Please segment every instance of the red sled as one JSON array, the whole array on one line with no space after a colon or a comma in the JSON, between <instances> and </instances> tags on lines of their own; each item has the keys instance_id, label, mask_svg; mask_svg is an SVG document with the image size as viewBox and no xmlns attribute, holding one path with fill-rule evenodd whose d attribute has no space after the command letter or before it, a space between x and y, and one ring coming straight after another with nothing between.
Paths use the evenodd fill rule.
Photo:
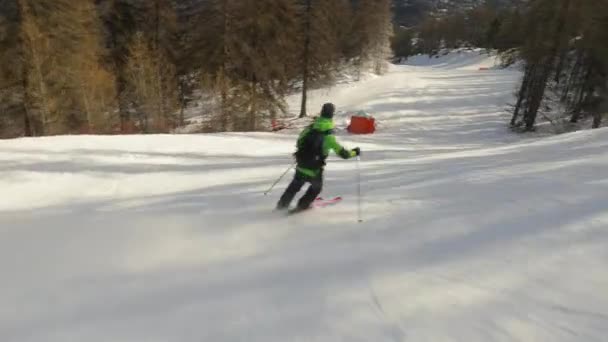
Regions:
<instances>
[{"instance_id":1,"label":"red sled","mask_svg":"<svg viewBox=\"0 0 608 342\"><path fill-rule=\"evenodd\" d=\"M351 120L350 124L347 129L350 133L355 134L373 134L376 129L375 119L371 117L353 116Z\"/></svg>"}]
</instances>

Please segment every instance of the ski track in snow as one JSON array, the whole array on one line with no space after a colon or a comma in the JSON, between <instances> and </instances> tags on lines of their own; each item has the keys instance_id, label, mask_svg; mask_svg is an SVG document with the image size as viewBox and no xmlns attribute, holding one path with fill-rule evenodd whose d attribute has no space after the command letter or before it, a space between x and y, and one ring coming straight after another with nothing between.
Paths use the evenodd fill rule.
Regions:
<instances>
[{"instance_id":1,"label":"ski track in snow","mask_svg":"<svg viewBox=\"0 0 608 342\"><path fill-rule=\"evenodd\" d=\"M416 57L409 65L395 66L387 75L312 93L310 108L319 108L324 101L336 102L340 110L368 110L380 120L380 132L371 136L352 136L340 131L339 138L347 147L361 146L365 223L356 224L356 162L330 159L323 196L343 195L344 200L338 205L287 218L271 211L289 178L268 198L262 193L289 164L297 130L278 133L194 135L188 136L57 137L0 141L0 274L0 340L4 342L238 341L606 341L608 318L608 130L604 129L541 139L512 135L505 126L509 116L503 111L520 76L516 70L477 70L482 66L493 66L492 58L467 53L433 60ZM292 98L292 108L297 108L298 97Z\"/></svg>"}]
</instances>

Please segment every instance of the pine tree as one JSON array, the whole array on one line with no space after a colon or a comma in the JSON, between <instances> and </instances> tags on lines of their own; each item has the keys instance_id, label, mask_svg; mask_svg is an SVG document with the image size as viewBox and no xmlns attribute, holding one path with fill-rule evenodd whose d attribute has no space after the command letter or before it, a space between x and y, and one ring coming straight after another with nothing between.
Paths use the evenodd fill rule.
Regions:
<instances>
[{"instance_id":1,"label":"pine tree","mask_svg":"<svg viewBox=\"0 0 608 342\"><path fill-rule=\"evenodd\" d=\"M73 29L75 21L72 2L68 0L19 0L21 18L20 29L24 64L23 64L25 100L25 105L31 119L34 132L38 135L60 134L69 132L77 125L73 115L77 113L77 100L74 94L76 87L70 71L70 57L78 48L77 32Z\"/></svg>"},{"instance_id":2,"label":"pine tree","mask_svg":"<svg viewBox=\"0 0 608 342\"><path fill-rule=\"evenodd\" d=\"M442 46L442 36L440 32L440 22L437 18L429 17L420 25L419 30L416 48L419 53L427 54L432 56L438 53Z\"/></svg>"},{"instance_id":3,"label":"pine tree","mask_svg":"<svg viewBox=\"0 0 608 342\"><path fill-rule=\"evenodd\" d=\"M332 81L333 75L340 61L340 34L339 27L333 24L334 17L332 14L344 6L341 0L302 0L300 6L300 16L302 53L301 64L302 92L302 97L300 113L300 117L305 117L307 114L307 93L311 84L325 80Z\"/></svg>"},{"instance_id":4,"label":"pine tree","mask_svg":"<svg viewBox=\"0 0 608 342\"><path fill-rule=\"evenodd\" d=\"M240 14L251 13L246 18L239 16L238 21L237 35L244 38L236 48L237 54L235 66L239 74L244 76L241 82L246 100L247 106L243 129L252 131L260 128L260 118L275 119L279 113L285 113L287 108L283 98L292 90L291 78L293 74L296 57L297 45L293 38L297 32L296 14L297 10L292 1L286 0L275 1L269 0L244 0Z\"/></svg>"},{"instance_id":5,"label":"pine tree","mask_svg":"<svg viewBox=\"0 0 608 342\"><path fill-rule=\"evenodd\" d=\"M110 51L111 60L115 71L116 89L118 108L120 120L120 131L123 133L133 133L134 130L127 91L126 67L130 43L137 30L137 14L139 9L135 7L131 0L110 0L99 3L99 10L107 35L107 39Z\"/></svg>"},{"instance_id":6,"label":"pine tree","mask_svg":"<svg viewBox=\"0 0 608 342\"><path fill-rule=\"evenodd\" d=\"M357 79L360 78L362 71L370 67L375 72L380 74L385 71L387 60L392 54L390 43L393 32L392 24L391 3L389 0L360 0L357 5L354 23L354 33L358 42L356 47L357 51L356 63L355 63Z\"/></svg>"},{"instance_id":7,"label":"pine tree","mask_svg":"<svg viewBox=\"0 0 608 342\"><path fill-rule=\"evenodd\" d=\"M580 14L578 18L582 21L581 26L582 37L579 41L578 49L580 53L587 55L588 72L584 89L586 92L584 103L578 104L581 107L585 107L593 115L593 128L598 128L601 124L603 115L608 111L608 47L605 42L608 41L608 13L604 9L608 8L608 0L601 0L592 3L590 2L581 3Z\"/></svg>"},{"instance_id":8,"label":"pine tree","mask_svg":"<svg viewBox=\"0 0 608 342\"><path fill-rule=\"evenodd\" d=\"M561 0L556 2L547 0L538 0L531 4L527 29L530 36L523 48L523 56L527 63L526 73L521 88L517 105L512 119L512 123L516 122L519 113L523 111L523 120L526 130L530 131L534 129L538 112L541 106L550 77L555 70L555 64L567 38L565 34L567 15L570 8L571 0Z\"/></svg>"},{"instance_id":9,"label":"pine tree","mask_svg":"<svg viewBox=\"0 0 608 342\"><path fill-rule=\"evenodd\" d=\"M378 1L374 13L376 15L375 22L375 33L370 45L368 47L371 52L371 56L373 64L373 71L379 75L384 74L388 69L388 60L393 54L390 43L393 35L394 34L392 20L391 1L387 0L382 1Z\"/></svg>"},{"instance_id":10,"label":"pine tree","mask_svg":"<svg viewBox=\"0 0 608 342\"><path fill-rule=\"evenodd\" d=\"M3 51L0 55L0 138L4 137L31 136L32 134L31 127L27 113L24 106L22 70L23 66L23 59L21 53L19 15L19 7L17 2L12 2L5 5L0 15L0 51Z\"/></svg>"},{"instance_id":11,"label":"pine tree","mask_svg":"<svg viewBox=\"0 0 608 342\"><path fill-rule=\"evenodd\" d=\"M506 12L496 35L494 46L500 53L505 53L522 46L526 35L523 28L523 20L521 10L516 8L516 9ZM511 64L514 63L514 56L511 52L507 57L507 64Z\"/></svg>"},{"instance_id":12,"label":"pine tree","mask_svg":"<svg viewBox=\"0 0 608 342\"><path fill-rule=\"evenodd\" d=\"M75 89L75 95L79 103L80 111L84 114L84 118L80 118L87 133L100 133L109 132L117 121L113 113L117 107L116 100L116 82L113 74L103 62L108 55L103 43L102 29L93 0L79 0L71 3L72 7L70 19L73 23L72 30L76 35L74 43L77 47L69 57L70 72Z\"/></svg>"},{"instance_id":13,"label":"pine tree","mask_svg":"<svg viewBox=\"0 0 608 342\"><path fill-rule=\"evenodd\" d=\"M414 32L410 29L401 28L396 31L392 41L392 48L396 57L403 58L409 57L414 54L414 45L413 47Z\"/></svg>"},{"instance_id":14,"label":"pine tree","mask_svg":"<svg viewBox=\"0 0 608 342\"><path fill-rule=\"evenodd\" d=\"M23 71L24 92L25 96L24 101L26 110L30 119L33 135L44 135L53 110L47 83L47 79L51 78L46 66L50 63L51 54L49 50L50 43L49 38L44 32L28 0L19 0L21 25L20 23L20 31L24 64Z\"/></svg>"},{"instance_id":15,"label":"pine tree","mask_svg":"<svg viewBox=\"0 0 608 342\"><path fill-rule=\"evenodd\" d=\"M557 97L563 104L570 116L570 123L576 123L584 115L589 114L594 117L594 128L601 123L602 104L605 98L606 66L606 53L603 49L606 33L606 26L602 24L606 21L605 7L608 3L604 0L597 2L582 2L567 0L554 1L538 0L531 2L525 14L526 22L524 29L527 34L520 52L526 63L524 76L511 122L511 126L525 125L525 130L534 130L537 117L542 108L550 109L547 102L548 98Z\"/></svg>"},{"instance_id":16,"label":"pine tree","mask_svg":"<svg viewBox=\"0 0 608 342\"><path fill-rule=\"evenodd\" d=\"M67 0L19 0L20 10L20 40L23 62L23 72L24 106L26 111L27 123L34 134L40 135L69 133L81 130L84 125L87 132L94 132L99 128L106 132L111 121L108 115L114 111L114 87L112 73L103 65L104 47L101 28L96 9L92 0L71 1Z\"/></svg>"},{"instance_id":17,"label":"pine tree","mask_svg":"<svg viewBox=\"0 0 608 342\"><path fill-rule=\"evenodd\" d=\"M265 0L260 1L249 0L245 1L217 1L209 3L209 13L213 13L216 19L208 22L208 32L204 39L206 47L203 51L207 62L203 69L206 80L215 79L215 82L204 82L208 87L215 85L212 90L219 96L219 106L221 126L223 130L229 126L231 130L246 131L261 129L263 120L275 118L286 111L285 96L293 90L293 82L296 75L297 45L297 8L295 2L286 0L277 1Z\"/></svg>"},{"instance_id":18,"label":"pine tree","mask_svg":"<svg viewBox=\"0 0 608 342\"><path fill-rule=\"evenodd\" d=\"M162 51L142 33L138 32L134 37L129 49L129 56L125 70L125 77L127 81L127 92L135 110L139 126L144 133L157 132L167 132L174 119L173 114L177 108L176 93L175 70Z\"/></svg>"},{"instance_id":19,"label":"pine tree","mask_svg":"<svg viewBox=\"0 0 608 342\"><path fill-rule=\"evenodd\" d=\"M202 79L202 92L211 94L211 103L216 104L209 107L210 111L216 114L212 116L212 122L219 123L218 129L222 131L229 131L234 129L235 123L235 113L243 111L238 102L236 87L240 76L236 72L233 61L235 60L239 39L236 35L235 25L237 25L236 19L236 12L239 7L235 0L212 0L207 3L201 15L200 23L204 26L202 33L196 40L195 44L200 52Z\"/></svg>"}]
</instances>

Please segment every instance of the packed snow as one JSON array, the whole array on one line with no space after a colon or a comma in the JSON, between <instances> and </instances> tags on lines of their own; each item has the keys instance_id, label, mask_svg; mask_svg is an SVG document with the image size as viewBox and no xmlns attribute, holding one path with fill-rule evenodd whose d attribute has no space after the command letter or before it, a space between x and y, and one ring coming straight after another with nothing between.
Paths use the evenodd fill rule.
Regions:
<instances>
[{"instance_id":1,"label":"packed snow","mask_svg":"<svg viewBox=\"0 0 608 342\"><path fill-rule=\"evenodd\" d=\"M423 56L392 68L387 75L312 93L311 109L331 100L344 112L364 110L376 116L380 131L370 136L350 136L343 130L347 116L337 117L339 141L350 147L360 146L364 152L361 162L363 223L357 223L357 162L330 158L323 196L343 195L343 203L290 217L271 211L290 178L288 176L269 197L262 194L290 165L297 129L278 133L99 137L81 136L0 141L0 274L0 340L4 342L270 341L606 341L608 315L608 129L545 138L516 136L507 130L508 114L504 112L520 77L519 71L491 68L494 58L470 51L425 64ZM298 97L291 100L295 114Z\"/></svg>"}]
</instances>

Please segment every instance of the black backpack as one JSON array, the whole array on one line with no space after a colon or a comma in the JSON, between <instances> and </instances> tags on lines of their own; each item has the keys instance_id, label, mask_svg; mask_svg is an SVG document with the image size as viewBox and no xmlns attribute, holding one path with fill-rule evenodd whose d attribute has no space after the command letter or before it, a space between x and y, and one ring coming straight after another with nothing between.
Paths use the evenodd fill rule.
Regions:
<instances>
[{"instance_id":1,"label":"black backpack","mask_svg":"<svg viewBox=\"0 0 608 342\"><path fill-rule=\"evenodd\" d=\"M298 148L295 156L298 166L307 169L319 169L325 166L326 157L323 152L324 139L330 132L322 132L311 128L307 135L302 138L298 143Z\"/></svg>"}]
</instances>

